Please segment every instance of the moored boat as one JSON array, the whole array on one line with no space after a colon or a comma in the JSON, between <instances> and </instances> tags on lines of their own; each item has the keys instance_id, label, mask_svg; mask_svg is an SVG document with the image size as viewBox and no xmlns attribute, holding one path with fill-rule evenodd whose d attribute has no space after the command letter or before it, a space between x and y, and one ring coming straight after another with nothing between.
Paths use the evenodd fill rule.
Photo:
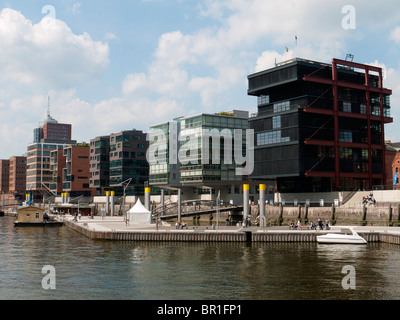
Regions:
<instances>
[{"instance_id":1,"label":"moored boat","mask_svg":"<svg viewBox=\"0 0 400 320\"><path fill-rule=\"evenodd\" d=\"M367 244L367 241L351 228L349 228L353 234L349 235L350 234L330 233L324 235L318 236L317 237L317 242L323 244Z\"/></svg>"},{"instance_id":2,"label":"moored boat","mask_svg":"<svg viewBox=\"0 0 400 320\"><path fill-rule=\"evenodd\" d=\"M44 211L44 209L32 206L25 206L18 209L17 217L17 221L14 222L14 226L19 227L35 227L56 226L61 226L64 224L58 221L52 220Z\"/></svg>"}]
</instances>

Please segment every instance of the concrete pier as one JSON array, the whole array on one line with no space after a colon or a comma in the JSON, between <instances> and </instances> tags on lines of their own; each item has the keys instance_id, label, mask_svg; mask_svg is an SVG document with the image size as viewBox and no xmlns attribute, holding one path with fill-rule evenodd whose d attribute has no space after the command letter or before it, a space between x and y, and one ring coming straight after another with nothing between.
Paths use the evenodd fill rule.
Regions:
<instances>
[{"instance_id":1,"label":"concrete pier","mask_svg":"<svg viewBox=\"0 0 400 320\"><path fill-rule=\"evenodd\" d=\"M161 225L157 231L154 225L128 225L120 219L83 220L75 221L69 218L63 220L66 226L94 240L121 241L141 241L164 242L240 242L245 243L251 242L258 243L277 242L316 243L316 236L332 232L340 232L340 228L328 231L310 230L289 230L289 228L265 228L251 227L249 228L225 227L215 231L211 228L199 227L190 227L187 229L177 229L173 226L169 226ZM385 228L383 227L371 229L367 227L356 227L356 231L370 243L379 242L383 242L395 244L400 244L400 228Z\"/></svg>"}]
</instances>

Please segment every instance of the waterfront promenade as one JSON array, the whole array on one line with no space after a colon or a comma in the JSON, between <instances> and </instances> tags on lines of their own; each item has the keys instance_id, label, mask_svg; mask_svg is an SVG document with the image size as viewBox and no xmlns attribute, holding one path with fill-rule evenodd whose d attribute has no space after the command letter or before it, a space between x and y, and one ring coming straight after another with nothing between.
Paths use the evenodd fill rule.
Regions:
<instances>
[{"instance_id":1,"label":"waterfront promenade","mask_svg":"<svg viewBox=\"0 0 400 320\"><path fill-rule=\"evenodd\" d=\"M318 235L334 232L346 232L346 226L336 226L328 230L310 230L309 226L305 226L300 230L292 230L287 226L276 226L260 228L255 226L253 227L244 228L237 226L227 226L219 223L218 230L216 226L188 226L187 228L177 229L172 223L157 225L126 223L123 217L94 217L94 219L83 217L75 221L71 215L60 218L64 222L66 226L91 238L97 240L128 241L166 241L189 242L315 242ZM369 242L384 242L400 244L400 227L364 226L353 226L355 230Z\"/></svg>"}]
</instances>

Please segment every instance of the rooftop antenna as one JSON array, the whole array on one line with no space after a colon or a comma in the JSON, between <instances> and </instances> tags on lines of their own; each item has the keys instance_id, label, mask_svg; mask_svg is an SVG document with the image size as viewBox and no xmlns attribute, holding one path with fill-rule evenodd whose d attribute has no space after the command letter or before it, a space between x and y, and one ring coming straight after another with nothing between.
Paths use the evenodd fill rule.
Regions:
<instances>
[{"instance_id":1,"label":"rooftop antenna","mask_svg":"<svg viewBox=\"0 0 400 320\"><path fill-rule=\"evenodd\" d=\"M48 96L48 107L47 114L49 118L50 116L50 96Z\"/></svg>"},{"instance_id":2,"label":"rooftop antenna","mask_svg":"<svg viewBox=\"0 0 400 320\"><path fill-rule=\"evenodd\" d=\"M345 61L348 61L353 62L354 56L354 55L348 53L346 56L346 57Z\"/></svg>"},{"instance_id":3,"label":"rooftop antenna","mask_svg":"<svg viewBox=\"0 0 400 320\"><path fill-rule=\"evenodd\" d=\"M346 53L346 57L345 61L353 62L354 56L353 54L348 53L347 55ZM354 67L348 67L349 70L354 70Z\"/></svg>"}]
</instances>

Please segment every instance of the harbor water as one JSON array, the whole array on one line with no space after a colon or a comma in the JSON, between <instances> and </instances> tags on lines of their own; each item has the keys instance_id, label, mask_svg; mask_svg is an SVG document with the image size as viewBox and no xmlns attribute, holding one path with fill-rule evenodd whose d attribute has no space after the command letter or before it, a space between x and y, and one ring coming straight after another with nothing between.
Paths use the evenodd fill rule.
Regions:
<instances>
[{"instance_id":1,"label":"harbor water","mask_svg":"<svg viewBox=\"0 0 400 320\"><path fill-rule=\"evenodd\" d=\"M42 228L14 228L12 217L0 217L0 300L68 300L72 299L85 300L272 300L355 300L391 300L400 299L400 246L380 243L371 243L363 246L339 245L320 245L316 243L178 243L114 242L92 240L66 227ZM42 273L43 266L53 266L55 271L55 289L45 289L41 283L47 273ZM344 288L348 274L344 270L349 266L353 268L352 280L356 287Z\"/></svg>"}]
</instances>

